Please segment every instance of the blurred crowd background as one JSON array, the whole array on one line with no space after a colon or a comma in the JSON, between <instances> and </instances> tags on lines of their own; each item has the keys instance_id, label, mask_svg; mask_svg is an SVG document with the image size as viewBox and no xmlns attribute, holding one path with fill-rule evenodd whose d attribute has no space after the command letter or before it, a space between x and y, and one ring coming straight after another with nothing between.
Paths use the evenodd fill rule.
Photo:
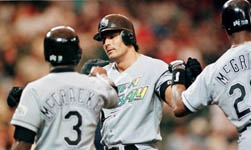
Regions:
<instances>
[{"instance_id":1,"label":"blurred crowd background","mask_svg":"<svg viewBox=\"0 0 251 150\"><path fill-rule=\"evenodd\" d=\"M9 148L13 141L13 128L9 123L14 110L9 108L6 103L6 98L10 89L14 86L24 86L29 82L34 80L48 73L49 68L43 57L43 39L47 31L52 27L58 25L70 25L78 32L83 50L83 58L78 68L79 70L85 61L91 58L98 58L107 59L101 44L93 40L93 36L97 31L99 21L105 15L111 13L119 13L128 17L133 23L136 31L137 41L140 48L139 52L157 58L161 59L168 63L176 59L181 59L185 60L189 57L193 57L199 59L203 67L213 62L231 46L224 31L221 27L220 10L225 0L115 0L76 0L74 1L34 1L16 2L10 1L0 2L0 150L5 150ZM160 144L160 150L237 150L237 134L236 129L232 126L218 107L214 106L204 109L197 113L183 118L175 118L171 112L169 107L165 105L165 111L161 125L161 133L164 139Z\"/></svg>"}]
</instances>

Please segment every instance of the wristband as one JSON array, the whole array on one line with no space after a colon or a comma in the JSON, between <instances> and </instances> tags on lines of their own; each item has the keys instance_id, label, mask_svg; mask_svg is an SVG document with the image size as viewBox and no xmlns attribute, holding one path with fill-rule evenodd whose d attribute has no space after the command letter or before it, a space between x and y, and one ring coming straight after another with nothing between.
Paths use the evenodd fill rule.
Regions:
<instances>
[{"instance_id":1,"label":"wristband","mask_svg":"<svg viewBox=\"0 0 251 150\"><path fill-rule=\"evenodd\" d=\"M174 71L173 69L172 84L172 85L179 84L181 84L186 85L185 76L186 76L185 71L184 69L175 69Z\"/></svg>"}]
</instances>

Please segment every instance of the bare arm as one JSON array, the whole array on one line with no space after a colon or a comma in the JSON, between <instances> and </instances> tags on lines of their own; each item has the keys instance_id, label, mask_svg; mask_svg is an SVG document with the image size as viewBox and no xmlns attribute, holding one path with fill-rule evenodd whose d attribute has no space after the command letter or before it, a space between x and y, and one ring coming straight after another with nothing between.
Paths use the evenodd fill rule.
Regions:
<instances>
[{"instance_id":1,"label":"bare arm","mask_svg":"<svg viewBox=\"0 0 251 150\"><path fill-rule=\"evenodd\" d=\"M24 142L25 141L20 141L18 140L14 142L11 148L11 150L30 150L32 145L32 144Z\"/></svg>"},{"instance_id":2,"label":"bare arm","mask_svg":"<svg viewBox=\"0 0 251 150\"><path fill-rule=\"evenodd\" d=\"M182 92L186 90L186 87L189 87L198 75L202 70L202 69L199 62L195 59L189 58L185 67L181 61L175 61L171 62L172 74L173 72L172 86L170 86L166 89L165 94L165 98L167 103L172 109L176 117L182 117L192 112L185 106L185 105L182 100Z\"/></svg>"},{"instance_id":3,"label":"bare arm","mask_svg":"<svg viewBox=\"0 0 251 150\"><path fill-rule=\"evenodd\" d=\"M170 102L174 113L176 117L182 117L190 113L192 112L184 105L184 104L182 100L182 99L181 95L184 90L186 89L184 85L180 84L175 84L177 85L173 85L171 89L171 98Z\"/></svg>"}]
</instances>

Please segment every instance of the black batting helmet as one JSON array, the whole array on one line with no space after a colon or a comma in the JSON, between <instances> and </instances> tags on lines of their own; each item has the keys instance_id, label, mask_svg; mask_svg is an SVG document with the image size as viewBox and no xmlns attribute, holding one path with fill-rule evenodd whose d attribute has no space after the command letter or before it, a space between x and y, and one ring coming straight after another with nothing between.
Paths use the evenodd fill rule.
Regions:
<instances>
[{"instance_id":1,"label":"black batting helmet","mask_svg":"<svg viewBox=\"0 0 251 150\"><path fill-rule=\"evenodd\" d=\"M237 32L245 30L250 29L251 21L251 8L250 3L246 0L229 0L223 5L222 14L222 27L226 29L227 33L230 35L235 32Z\"/></svg>"},{"instance_id":2,"label":"black batting helmet","mask_svg":"<svg viewBox=\"0 0 251 150\"><path fill-rule=\"evenodd\" d=\"M44 39L44 52L45 60L51 63L52 66L65 65L77 65L81 57L82 52L80 47L79 44L79 39L74 29L68 26L55 26L57 27L53 27L49 32L48 31Z\"/></svg>"},{"instance_id":3,"label":"black batting helmet","mask_svg":"<svg viewBox=\"0 0 251 150\"><path fill-rule=\"evenodd\" d=\"M98 26L98 33L95 34L93 38L95 39L93 40L101 41L104 39L102 35L104 33L110 31L121 31L121 36L123 41L125 45L132 45L134 46L136 50L138 50L138 46L136 41L136 37L134 27L131 21L126 17L122 15L118 14L109 14L102 18Z\"/></svg>"}]
</instances>

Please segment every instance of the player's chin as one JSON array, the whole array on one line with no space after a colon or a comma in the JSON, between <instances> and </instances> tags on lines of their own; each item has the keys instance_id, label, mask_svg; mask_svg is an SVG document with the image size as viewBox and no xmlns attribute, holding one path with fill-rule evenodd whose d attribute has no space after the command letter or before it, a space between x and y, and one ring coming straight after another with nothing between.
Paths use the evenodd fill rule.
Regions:
<instances>
[{"instance_id":1,"label":"player's chin","mask_svg":"<svg viewBox=\"0 0 251 150\"><path fill-rule=\"evenodd\" d=\"M116 59L116 55L113 53L108 53L107 55L110 60L112 60Z\"/></svg>"}]
</instances>

